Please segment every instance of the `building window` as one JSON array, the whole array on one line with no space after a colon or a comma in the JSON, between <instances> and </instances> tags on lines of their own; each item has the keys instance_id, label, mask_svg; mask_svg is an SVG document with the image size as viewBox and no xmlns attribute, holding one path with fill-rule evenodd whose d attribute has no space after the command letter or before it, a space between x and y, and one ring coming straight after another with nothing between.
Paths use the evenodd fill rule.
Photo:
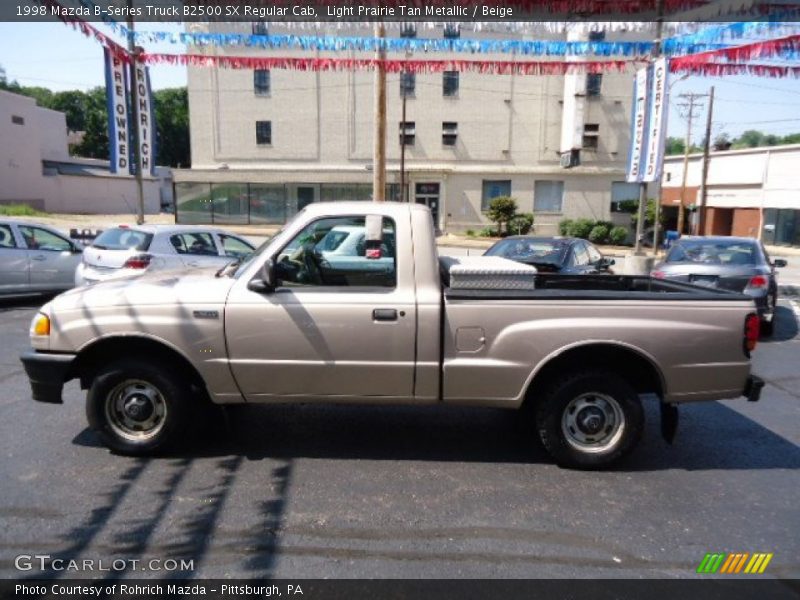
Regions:
<instances>
[{"instance_id":1,"label":"building window","mask_svg":"<svg viewBox=\"0 0 800 600\"><path fill-rule=\"evenodd\" d=\"M268 96L270 93L270 71L265 69L256 69L254 72L254 91L256 96Z\"/></svg>"},{"instance_id":2,"label":"building window","mask_svg":"<svg viewBox=\"0 0 800 600\"><path fill-rule=\"evenodd\" d=\"M602 29L597 31L590 31L588 38L589 42L600 42L605 41L605 37L606 33Z\"/></svg>"},{"instance_id":3,"label":"building window","mask_svg":"<svg viewBox=\"0 0 800 600\"><path fill-rule=\"evenodd\" d=\"M253 35L257 35L266 36L268 35L268 27L266 22L261 21L257 21L252 23L252 31Z\"/></svg>"},{"instance_id":4,"label":"building window","mask_svg":"<svg viewBox=\"0 0 800 600\"><path fill-rule=\"evenodd\" d=\"M415 86L416 78L415 73L406 71L405 71L400 74L400 96L413 97L415 94Z\"/></svg>"},{"instance_id":5,"label":"building window","mask_svg":"<svg viewBox=\"0 0 800 600\"><path fill-rule=\"evenodd\" d=\"M256 140L258 145L271 145L272 143L271 121L256 121Z\"/></svg>"},{"instance_id":6,"label":"building window","mask_svg":"<svg viewBox=\"0 0 800 600\"><path fill-rule=\"evenodd\" d=\"M23 125L24 127L25 122L24 118L20 116L14 115L12 115L11 119L13 124L19 125Z\"/></svg>"},{"instance_id":7,"label":"building window","mask_svg":"<svg viewBox=\"0 0 800 600\"><path fill-rule=\"evenodd\" d=\"M444 25L443 35L444 39L460 39L460 28L458 24L454 23L448 23Z\"/></svg>"},{"instance_id":8,"label":"building window","mask_svg":"<svg viewBox=\"0 0 800 600\"><path fill-rule=\"evenodd\" d=\"M586 95L589 97L595 97L601 95L602 80L603 76L602 73L589 73L586 77Z\"/></svg>"},{"instance_id":9,"label":"building window","mask_svg":"<svg viewBox=\"0 0 800 600\"><path fill-rule=\"evenodd\" d=\"M491 200L498 197L511 195L511 180L484 180L483 185L481 203L481 211L488 211Z\"/></svg>"},{"instance_id":10,"label":"building window","mask_svg":"<svg viewBox=\"0 0 800 600\"><path fill-rule=\"evenodd\" d=\"M416 25L415 23L404 23L401 27L400 33L400 37L405 38L416 38L417 34Z\"/></svg>"},{"instance_id":11,"label":"building window","mask_svg":"<svg viewBox=\"0 0 800 600\"><path fill-rule=\"evenodd\" d=\"M639 195L639 183L617 182L612 182L611 193L611 204L610 209L612 213L621 213L630 212L630 207L633 203L638 205Z\"/></svg>"},{"instance_id":12,"label":"building window","mask_svg":"<svg viewBox=\"0 0 800 600\"><path fill-rule=\"evenodd\" d=\"M561 213L563 206L564 181L540 180L542 181L535 181L534 188L534 212L545 213Z\"/></svg>"},{"instance_id":13,"label":"building window","mask_svg":"<svg viewBox=\"0 0 800 600\"><path fill-rule=\"evenodd\" d=\"M399 141L401 145L413 146L415 141L415 122L399 122Z\"/></svg>"},{"instance_id":14,"label":"building window","mask_svg":"<svg viewBox=\"0 0 800 600\"><path fill-rule=\"evenodd\" d=\"M443 97L457 97L459 88L459 72L455 71L445 71L443 74Z\"/></svg>"},{"instance_id":15,"label":"building window","mask_svg":"<svg viewBox=\"0 0 800 600\"><path fill-rule=\"evenodd\" d=\"M582 140L582 148L589 150L597 150L599 146L599 124L591 123L586 123L584 126L584 130Z\"/></svg>"},{"instance_id":16,"label":"building window","mask_svg":"<svg viewBox=\"0 0 800 600\"><path fill-rule=\"evenodd\" d=\"M455 146L457 139L457 130L458 126L456 122L442 122L442 142L444 146Z\"/></svg>"}]
</instances>

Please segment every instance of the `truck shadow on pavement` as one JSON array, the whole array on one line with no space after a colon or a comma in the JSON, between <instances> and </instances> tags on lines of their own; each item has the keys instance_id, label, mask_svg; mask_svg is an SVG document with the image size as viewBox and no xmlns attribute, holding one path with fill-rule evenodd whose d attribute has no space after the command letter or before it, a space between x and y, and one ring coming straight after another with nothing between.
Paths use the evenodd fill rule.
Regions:
<instances>
[{"instance_id":1,"label":"truck shadow on pavement","mask_svg":"<svg viewBox=\"0 0 800 600\"><path fill-rule=\"evenodd\" d=\"M180 453L179 457L205 457L238 456L253 460L270 458L290 461L296 458L495 463L554 464L538 440L532 428L514 411L444 407L374 407L311 405L276 406L237 406L228 411L227 428ZM711 402L681 407L681 421L675 443L670 446L660 437L658 408L651 402L646 404L647 427L639 447L630 455L609 470L619 472L670 469L701 470L800 469L800 447L723 403Z\"/></svg>"}]
</instances>

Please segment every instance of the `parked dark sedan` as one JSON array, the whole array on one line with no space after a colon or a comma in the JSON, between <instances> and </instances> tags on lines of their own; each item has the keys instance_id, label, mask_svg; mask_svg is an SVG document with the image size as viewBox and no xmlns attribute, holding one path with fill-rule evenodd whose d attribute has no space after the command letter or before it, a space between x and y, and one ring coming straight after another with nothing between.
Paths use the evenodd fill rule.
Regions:
<instances>
[{"instance_id":1,"label":"parked dark sedan","mask_svg":"<svg viewBox=\"0 0 800 600\"><path fill-rule=\"evenodd\" d=\"M609 273L611 265L615 264L614 260L603 257L596 247L587 241L579 238L555 237L511 236L495 243L483 255L502 257L534 266L541 272L569 274L586 274Z\"/></svg>"},{"instance_id":2,"label":"parked dark sedan","mask_svg":"<svg viewBox=\"0 0 800 600\"><path fill-rule=\"evenodd\" d=\"M761 320L761 330L764 335L771 335L773 328L773 317L778 295L778 289L775 267L786 267L786 261L781 259L771 261L761 242L752 238L730 237L687 237L676 241L663 261L654 267L651 276L682 281L702 286L741 292L753 297Z\"/></svg>"}]
</instances>

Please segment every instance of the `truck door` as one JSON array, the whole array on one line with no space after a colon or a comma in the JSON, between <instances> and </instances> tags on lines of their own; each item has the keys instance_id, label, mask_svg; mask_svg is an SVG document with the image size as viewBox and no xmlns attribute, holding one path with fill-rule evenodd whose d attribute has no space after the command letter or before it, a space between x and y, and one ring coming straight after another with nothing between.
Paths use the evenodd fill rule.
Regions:
<instances>
[{"instance_id":1,"label":"truck door","mask_svg":"<svg viewBox=\"0 0 800 600\"><path fill-rule=\"evenodd\" d=\"M397 228L394 220L383 218L380 250L356 243L344 248L338 248L354 235L361 238L366 229L364 216L320 218L311 222L274 256L279 284L273 293L257 293L242 285L233 288L226 307L226 335L232 371L241 390L249 401L279 400L291 397L413 398L416 333L416 312L413 269L399 264L396 250ZM400 224L409 230L400 239L410 239L410 224Z\"/></svg>"}]
</instances>

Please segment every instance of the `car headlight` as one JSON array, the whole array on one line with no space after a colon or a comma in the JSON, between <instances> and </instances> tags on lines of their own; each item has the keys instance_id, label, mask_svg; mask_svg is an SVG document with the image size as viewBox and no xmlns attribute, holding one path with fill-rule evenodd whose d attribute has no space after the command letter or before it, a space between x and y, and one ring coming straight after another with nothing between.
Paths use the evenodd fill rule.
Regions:
<instances>
[{"instance_id":1,"label":"car headlight","mask_svg":"<svg viewBox=\"0 0 800 600\"><path fill-rule=\"evenodd\" d=\"M43 313L37 313L37 314L32 321L30 330L31 336L36 336L41 337L50 335L51 322L49 316Z\"/></svg>"}]
</instances>

